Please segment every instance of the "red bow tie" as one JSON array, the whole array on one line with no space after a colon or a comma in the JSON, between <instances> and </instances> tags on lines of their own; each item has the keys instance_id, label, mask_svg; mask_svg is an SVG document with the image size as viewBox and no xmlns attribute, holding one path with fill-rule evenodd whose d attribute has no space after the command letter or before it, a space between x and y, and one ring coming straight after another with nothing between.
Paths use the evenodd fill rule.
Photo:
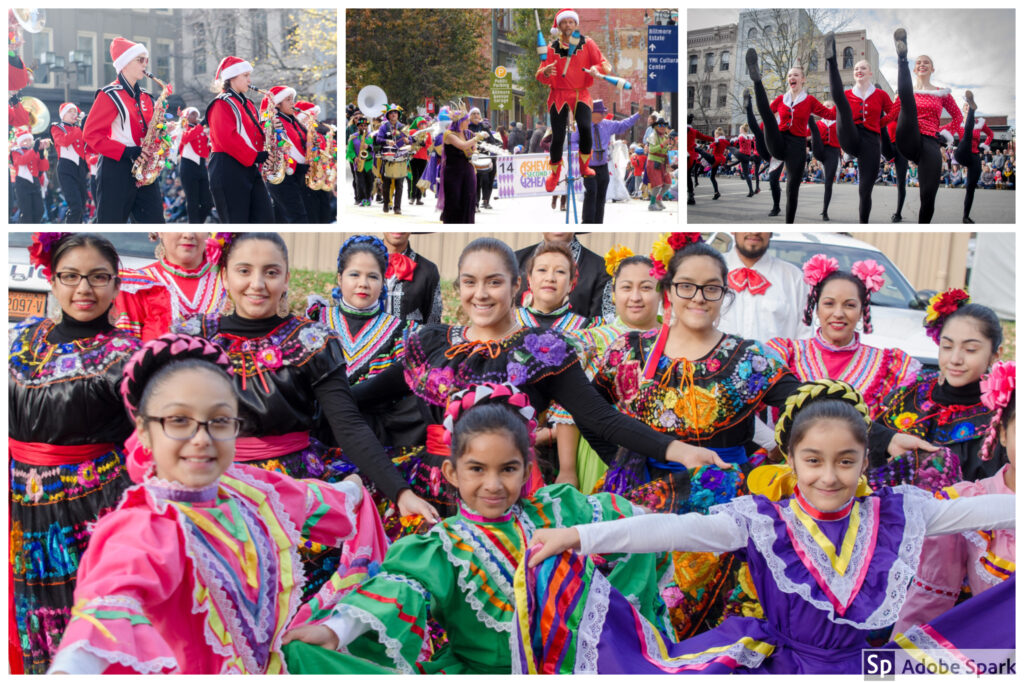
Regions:
<instances>
[{"instance_id":1,"label":"red bow tie","mask_svg":"<svg viewBox=\"0 0 1024 683\"><path fill-rule=\"evenodd\" d=\"M751 295L762 295L770 288L771 284L761 273L749 268L743 267L729 271L728 282L730 287L739 292L745 289L749 291Z\"/></svg>"},{"instance_id":2,"label":"red bow tie","mask_svg":"<svg viewBox=\"0 0 1024 683\"><path fill-rule=\"evenodd\" d=\"M397 277L400 280L407 281L411 281L417 264L414 260L400 253L394 253L389 256L388 266L385 273L385 278Z\"/></svg>"}]
</instances>

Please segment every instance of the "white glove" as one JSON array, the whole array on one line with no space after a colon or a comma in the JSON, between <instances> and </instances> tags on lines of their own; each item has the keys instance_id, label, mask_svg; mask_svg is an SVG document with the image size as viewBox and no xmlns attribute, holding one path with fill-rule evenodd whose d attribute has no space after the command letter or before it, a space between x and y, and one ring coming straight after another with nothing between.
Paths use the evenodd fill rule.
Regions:
<instances>
[{"instance_id":1,"label":"white glove","mask_svg":"<svg viewBox=\"0 0 1024 683\"><path fill-rule=\"evenodd\" d=\"M939 131L940 136L946 140L946 147L952 147L954 139L951 133L947 130L944 129Z\"/></svg>"}]
</instances>

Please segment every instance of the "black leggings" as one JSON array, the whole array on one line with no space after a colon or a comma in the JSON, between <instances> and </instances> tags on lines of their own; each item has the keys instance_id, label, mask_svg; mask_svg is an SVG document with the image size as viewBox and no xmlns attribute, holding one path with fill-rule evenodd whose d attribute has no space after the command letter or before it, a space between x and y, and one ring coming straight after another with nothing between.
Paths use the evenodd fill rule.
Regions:
<instances>
[{"instance_id":1,"label":"black leggings","mask_svg":"<svg viewBox=\"0 0 1024 683\"><path fill-rule=\"evenodd\" d=\"M710 175L710 179L715 193L718 194L719 190L716 177L718 165L715 160L715 157L703 149L698 149L697 151L707 162L711 166Z\"/></svg>"},{"instance_id":2,"label":"black leggings","mask_svg":"<svg viewBox=\"0 0 1024 683\"><path fill-rule=\"evenodd\" d=\"M748 191L753 193L754 189L751 180L751 165L755 170L759 164L755 161L758 157L748 155L738 152L732 152L738 161L736 162L740 167L743 176L748 186Z\"/></svg>"},{"instance_id":3,"label":"black leggings","mask_svg":"<svg viewBox=\"0 0 1024 683\"><path fill-rule=\"evenodd\" d=\"M770 167L771 157L767 147L764 135L754 115L752 102L746 106L747 123L755 139L756 150L761 161ZM781 165L769 173L769 182L771 194L773 201L773 211L780 208L781 191L780 180L783 166ZM757 173L759 189L759 182L760 168Z\"/></svg>"},{"instance_id":4,"label":"black leggings","mask_svg":"<svg viewBox=\"0 0 1024 683\"><path fill-rule=\"evenodd\" d=\"M926 136L921 133L908 60L902 56L898 60L898 91L901 107L897 122L895 143L900 152L910 161L917 163L921 205L919 213L919 223L931 223L942 170L942 158L940 142L933 136Z\"/></svg>"},{"instance_id":5,"label":"black leggings","mask_svg":"<svg viewBox=\"0 0 1024 683\"><path fill-rule=\"evenodd\" d=\"M859 209L860 224L868 223L872 205L871 193L878 174L881 152L881 134L872 132L862 125L855 125L851 107L846 96L836 60L828 57L827 62L832 100L836 103L837 117L837 133L841 147L847 153L857 158L859 173L858 188L860 200Z\"/></svg>"},{"instance_id":6,"label":"black leggings","mask_svg":"<svg viewBox=\"0 0 1024 683\"><path fill-rule=\"evenodd\" d=\"M567 104L558 112L552 104L549 111L551 120L552 136L550 151L550 163L555 164L561 161L565 137L568 124L569 108ZM574 113L575 120L578 124L577 128L579 135L579 148L578 152L582 155L590 154L592 149L591 122L591 108L581 101L577 101Z\"/></svg>"},{"instance_id":7,"label":"black leggings","mask_svg":"<svg viewBox=\"0 0 1024 683\"><path fill-rule=\"evenodd\" d=\"M765 89L761 81L756 79L754 86L758 109L764 123L764 137L767 150L773 157L784 161L787 175L787 204L785 214L787 224L794 222L797 207L798 195L806 161L806 138L796 136L786 131L780 131L774 113L771 109Z\"/></svg>"},{"instance_id":8,"label":"black leggings","mask_svg":"<svg viewBox=\"0 0 1024 683\"><path fill-rule=\"evenodd\" d=\"M965 219L969 217L977 185L980 178L982 165L979 154L972 151L974 122L975 124L974 110L969 109L964 123L964 132L954 154L954 158L967 170L963 216Z\"/></svg>"},{"instance_id":9,"label":"black leggings","mask_svg":"<svg viewBox=\"0 0 1024 683\"><path fill-rule=\"evenodd\" d=\"M813 122L809 122L809 128L811 133L812 147L812 152L814 156L823 166L825 182L823 213L827 215L828 208L831 199L834 181L840 157L840 148L823 144L817 125Z\"/></svg>"},{"instance_id":10,"label":"black leggings","mask_svg":"<svg viewBox=\"0 0 1024 683\"><path fill-rule=\"evenodd\" d=\"M906 198L906 185L908 169L908 160L903 156L890 139L887 128L884 128L881 136L882 151L884 158L891 160L895 166L895 170L897 193L897 206L895 216L901 216L902 209Z\"/></svg>"}]
</instances>

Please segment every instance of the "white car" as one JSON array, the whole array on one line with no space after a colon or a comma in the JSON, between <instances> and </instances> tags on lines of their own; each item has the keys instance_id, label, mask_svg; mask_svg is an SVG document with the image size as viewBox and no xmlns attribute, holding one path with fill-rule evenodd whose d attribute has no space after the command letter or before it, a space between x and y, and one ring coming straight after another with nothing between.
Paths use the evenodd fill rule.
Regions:
<instances>
[{"instance_id":1,"label":"white car","mask_svg":"<svg viewBox=\"0 0 1024 683\"><path fill-rule=\"evenodd\" d=\"M931 290L916 291L898 268L875 246L842 234L832 233L773 233L769 248L771 254L800 268L813 255L823 253L837 260L841 269L848 272L855 261L873 259L885 268L885 283L882 289L871 296L871 310L873 333L869 335L861 334L861 340L866 344L880 348L899 348L919 360L923 365L933 368L937 367L937 346L925 333L923 322L928 301L935 292ZM706 237L712 245L724 252L732 248L732 237L730 233L718 232ZM799 302L801 313L804 302Z\"/></svg>"},{"instance_id":2,"label":"white car","mask_svg":"<svg viewBox=\"0 0 1024 683\"><path fill-rule=\"evenodd\" d=\"M49 317L56 313L57 303L51 292L50 283L42 276L42 267L33 266L30 261L28 248L31 244L32 233L28 232L9 232L8 259L10 268L8 278L8 330L26 318L40 316ZM146 232L130 233L104 233L103 236L111 241L117 250L123 268L137 269L154 262L154 243L150 242Z\"/></svg>"}]
</instances>

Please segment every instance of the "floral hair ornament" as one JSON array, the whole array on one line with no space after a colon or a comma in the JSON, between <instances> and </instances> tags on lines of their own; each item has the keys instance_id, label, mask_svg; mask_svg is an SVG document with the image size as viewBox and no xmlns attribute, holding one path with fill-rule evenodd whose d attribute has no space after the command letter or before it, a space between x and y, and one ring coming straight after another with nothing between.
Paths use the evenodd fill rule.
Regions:
<instances>
[{"instance_id":1,"label":"floral hair ornament","mask_svg":"<svg viewBox=\"0 0 1024 683\"><path fill-rule=\"evenodd\" d=\"M926 333L937 345L940 341L942 329L946 320L950 315L969 302L969 295L964 289L952 288L944 292L935 295L931 298L927 307L924 322Z\"/></svg>"},{"instance_id":2,"label":"floral hair ornament","mask_svg":"<svg viewBox=\"0 0 1024 683\"><path fill-rule=\"evenodd\" d=\"M626 246L619 244L615 244L606 254L604 258L606 272L612 277L614 277L620 263L627 258L634 256L634 252Z\"/></svg>"},{"instance_id":3,"label":"floral hair ornament","mask_svg":"<svg viewBox=\"0 0 1024 683\"><path fill-rule=\"evenodd\" d=\"M511 384L481 383L455 393L449 399L443 422L445 433L444 440L447 444L451 444L455 423L464 412L477 405L488 403L505 404L514 409L526 423L531 446L535 445L537 425L535 418L535 410L530 403L527 396Z\"/></svg>"},{"instance_id":4,"label":"floral hair ornament","mask_svg":"<svg viewBox=\"0 0 1024 683\"><path fill-rule=\"evenodd\" d=\"M216 232L206 240L205 247L205 255L208 262L213 264L224 265L220 263L223 255L234 240L238 233L226 232Z\"/></svg>"},{"instance_id":5,"label":"floral hair ornament","mask_svg":"<svg viewBox=\"0 0 1024 683\"><path fill-rule=\"evenodd\" d=\"M816 254L803 264L802 270L804 282L812 287L814 287L821 283L826 277L839 270L839 265L837 260L824 254Z\"/></svg>"},{"instance_id":6,"label":"floral hair ornament","mask_svg":"<svg viewBox=\"0 0 1024 683\"><path fill-rule=\"evenodd\" d=\"M862 282L869 293L875 293L881 290L885 282L885 267L877 263L875 260L868 259L853 263L851 270L852 274Z\"/></svg>"},{"instance_id":7,"label":"floral hair ornament","mask_svg":"<svg viewBox=\"0 0 1024 683\"><path fill-rule=\"evenodd\" d=\"M368 235L354 235L345 240L339 250L337 260L337 273L341 273L343 256L346 251L353 246L358 245L366 245L383 255L386 261L388 261L388 253L387 248L383 241L376 237ZM388 293L386 281L383 281L380 295L378 301L383 305L387 298ZM339 286L335 286L332 290L332 296L336 301L341 301L342 297L341 291ZM387 274L382 272L382 280L386 280Z\"/></svg>"},{"instance_id":8,"label":"floral hair ornament","mask_svg":"<svg viewBox=\"0 0 1024 683\"><path fill-rule=\"evenodd\" d=\"M652 246L651 258L653 265L650 274L658 279L662 278L667 272L668 267L675 252L680 250L693 243L701 241L701 232L675 232L662 234Z\"/></svg>"},{"instance_id":9,"label":"floral hair ornament","mask_svg":"<svg viewBox=\"0 0 1024 683\"><path fill-rule=\"evenodd\" d=\"M30 261L33 266L42 267L42 273L45 279L49 280L51 277L52 254L57 243L73 233L69 232L35 232L32 236L32 243L29 248Z\"/></svg>"},{"instance_id":10,"label":"floral hair ornament","mask_svg":"<svg viewBox=\"0 0 1024 683\"><path fill-rule=\"evenodd\" d=\"M992 457L992 449L1004 411L1014 398L1016 369L1015 361L1000 361L993 364L992 369L980 380L981 401L988 409L993 411L993 416L989 426L988 432L979 455L982 460L987 461Z\"/></svg>"}]
</instances>

